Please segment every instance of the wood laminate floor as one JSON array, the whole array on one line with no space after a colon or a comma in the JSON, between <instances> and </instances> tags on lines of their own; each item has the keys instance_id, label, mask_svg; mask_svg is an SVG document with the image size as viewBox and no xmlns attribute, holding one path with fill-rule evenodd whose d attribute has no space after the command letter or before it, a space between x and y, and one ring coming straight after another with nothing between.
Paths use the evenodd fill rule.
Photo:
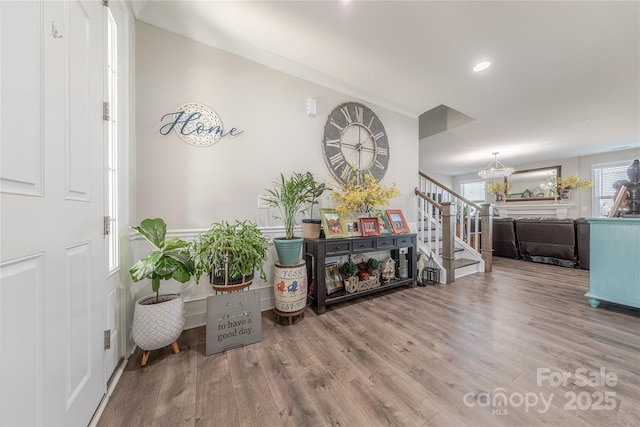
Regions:
<instances>
[{"instance_id":1,"label":"wood laminate floor","mask_svg":"<svg viewBox=\"0 0 640 427\"><path fill-rule=\"evenodd\" d=\"M205 327L188 330L179 338L181 353L173 354L169 348L152 352L147 367L141 368L139 350L131 358L100 419L98 426L415 426L640 426L640 311L604 303L597 309L591 308L584 297L590 278L586 271L494 257L494 271L460 278L452 285L403 288L329 307L327 313L318 317L308 307L304 318L293 325L275 323L273 312L262 312L262 342L211 356L205 356Z\"/></svg>"}]
</instances>

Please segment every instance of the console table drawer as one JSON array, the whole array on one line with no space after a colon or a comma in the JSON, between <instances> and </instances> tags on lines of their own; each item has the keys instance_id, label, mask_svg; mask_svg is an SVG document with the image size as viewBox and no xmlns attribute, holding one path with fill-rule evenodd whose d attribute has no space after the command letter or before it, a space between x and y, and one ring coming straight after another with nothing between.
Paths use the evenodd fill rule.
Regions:
<instances>
[{"instance_id":1,"label":"console table drawer","mask_svg":"<svg viewBox=\"0 0 640 427\"><path fill-rule=\"evenodd\" d=\"M341 241L343 242L326 243L325 247L325 251L326 255L333 255L346 254L351 252L351 242Z\"/></svg>"},{"instance_id":2,"label":"console table drawer","mask_svg":"<svg viewBox=\"0 0 640 427\"><path fill-rule=\"evenodd\" d=\"M352 245L353 252L362 252L371 251L375 249L375 240L359 240L353 242L353 247Z\"/></svg>"},{"instance_id":3,"label":"console table drawer","mask_svg":"<svg viewBox=\"0 0 640 427\"><path fill-rule=\"evenodd\" d=\"M378 238L377 241L377 246L376 244L377 249L382 249L391 248L395 247L395 237L389 237L385 238Z\"/></svg>"},{"instance_id":4,"label":"console table drawer","mask_svg":"<svg viewBox=\"0 0 640 427\"><path fill-rule=\"evenodd\" d=\"M409 236L398 236L397 238L396 236L396 241L397 247L406 247L413 246L413 239Z\"/></svg>"}]
</instances>

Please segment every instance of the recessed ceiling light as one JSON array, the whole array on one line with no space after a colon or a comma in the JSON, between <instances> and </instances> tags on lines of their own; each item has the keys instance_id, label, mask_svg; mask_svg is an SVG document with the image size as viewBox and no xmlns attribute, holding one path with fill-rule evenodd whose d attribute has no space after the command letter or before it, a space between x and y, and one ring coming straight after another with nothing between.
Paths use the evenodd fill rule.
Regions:
<instances>
[{"instance_id":1,"label":"recessed ceiling light","mask_svg":"<svg viewBox=\"0 0 640 427\"><path fill-rule=\"evenodd\" d=\"M477 72L482 71L488 68L491 64L491 62L489 61L484 61L477 64L473 67L473 71Z\"/></svg>"}]
</instances>

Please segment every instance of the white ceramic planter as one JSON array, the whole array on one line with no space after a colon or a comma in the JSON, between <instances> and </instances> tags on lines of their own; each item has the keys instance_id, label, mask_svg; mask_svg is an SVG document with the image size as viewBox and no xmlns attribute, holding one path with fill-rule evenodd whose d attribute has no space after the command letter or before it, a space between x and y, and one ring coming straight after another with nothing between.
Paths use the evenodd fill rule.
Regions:
<instances>
[{"instance_id":1,"label":"white ceramic planter","mask_svg":"<svg viewBox=\"0 0 640 427\"><path fill-rule=\"evenodd\" d=\"M143 305L142 302L150 299L155 299L155 294L141 298L136 302L132 327L132 337L137 346L143 350L148 351L163 348L173 343L179 337L183 330L185 322L183 299L181 295L175 294L160 295L171 300L156 304Z\"/></svg>"}]
</instances>

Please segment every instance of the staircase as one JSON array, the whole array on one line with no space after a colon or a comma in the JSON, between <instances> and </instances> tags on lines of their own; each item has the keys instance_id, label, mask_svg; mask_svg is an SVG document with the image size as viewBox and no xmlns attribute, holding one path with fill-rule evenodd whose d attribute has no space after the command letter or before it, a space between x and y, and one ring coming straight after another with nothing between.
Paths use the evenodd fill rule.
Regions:
<instances>
[{"instance_id":1,"label":"staircase","mask_svg":"<svg viewBox=\"0 0 640 427\"><path fill-rule=\"evenodd\" d=\"M482 271L487 272L492 269L492 208L490 204L477 204L469 200L420 171L419 176L419 184L415 191L418 204L418 248L420 252L431 256L443 272L440 277L441 283L454 283L456 278Z\"/></svg>"}]
</instances>

